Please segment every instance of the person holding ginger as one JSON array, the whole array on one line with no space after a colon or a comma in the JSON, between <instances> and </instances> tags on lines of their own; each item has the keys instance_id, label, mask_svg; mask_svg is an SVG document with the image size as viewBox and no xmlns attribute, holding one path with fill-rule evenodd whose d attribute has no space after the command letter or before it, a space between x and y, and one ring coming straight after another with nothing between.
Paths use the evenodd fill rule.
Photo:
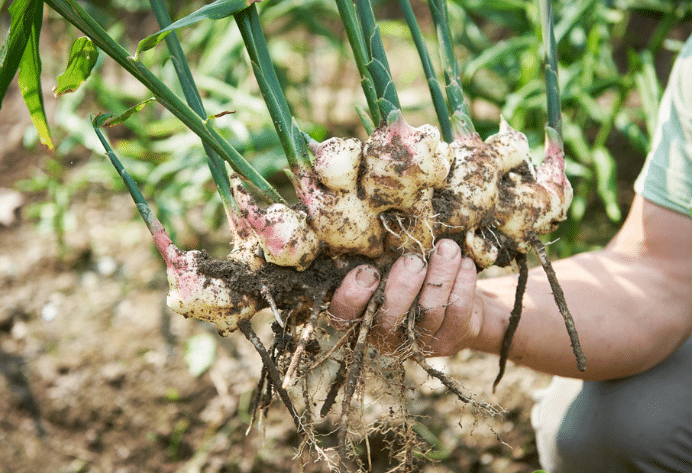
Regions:
<instances>
[{"instance_id":1,"label":"person holding ginger","mask_svg":"<svg viewBox=\"0 0 692 473\"><path fill-rule=\"evenodd\" d=\"M522 315L509 356L514 362L556 376L534 407L532 415L541 465L551 473L692 471L692 239L692 36L685 44L675 64L660 106L657 131L645 165L635 185L636 194L627 219L618 233L603 250L579 254L553 263L574 319L588 364L586 371L579 371L547 278L538 267L529 274ZM415 255L404 255L393 265L385 286L385 299L370 336L381 350L394 351L401 342L397 328L416 299L426 313L419 323L419 343L428 356L450 356L466 348L498 355L514 302L516 286L516 275L477 280L475 265L452 240L440 240L426 261ZM371 266L359 266L349 273L333 296L329 311L337 327L360 317L379 282L380 275Z\"/></svg>"}]
</instances>

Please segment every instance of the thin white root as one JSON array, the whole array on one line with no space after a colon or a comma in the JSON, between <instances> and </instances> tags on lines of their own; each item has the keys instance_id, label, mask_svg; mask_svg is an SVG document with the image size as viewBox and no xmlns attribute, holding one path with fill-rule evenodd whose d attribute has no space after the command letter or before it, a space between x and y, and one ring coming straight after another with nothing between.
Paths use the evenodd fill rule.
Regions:
<instances>
[{"instance_id":1,"label":"thin white root","mask_svg":"<svg viewBox=\"0 0 692 473\"><path fill-rule=\"evenodd\" d=\"M266 299L269 304L273 314L278 324L283 328L286 326L278 310L275 302L269 290L265 284L261 288L261 292L262 296Z\"/></svg>"},{"instance_id":2,"label":"thin white root","mask_svg":"<svg viewBox=\"0 0 692 473\"><path fill-rule=\"evenodd\" d=\"M282 388L287 389L293 385L293 375L297 368L308 341L312 335L317 322L316 318L313 322L312 317L305 325L301 333L301 339L291 359L291 361L283 379Z\"/></svg>"},{"instance_id":3,"label":"thin white root","mask_svg":"<svg viewBox=\"0 0 692 473\"><path fill-rule=\"evenodd\" d=\"M300 340L293 355L288 368L284 376L282 387L284 390L293 385L293 376L300 362L301 358L318 322L318 318L324 298L326 294L326 289L322 289L316 299L309 319L304 326L302 331Z\"/></svg>"}]
</instances>

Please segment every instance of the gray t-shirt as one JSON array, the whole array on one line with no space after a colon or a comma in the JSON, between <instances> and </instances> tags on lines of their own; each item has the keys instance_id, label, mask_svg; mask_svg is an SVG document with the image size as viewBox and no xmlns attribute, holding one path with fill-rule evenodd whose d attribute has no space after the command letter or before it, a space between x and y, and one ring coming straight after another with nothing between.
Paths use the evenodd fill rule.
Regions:
<instances>
[{"instance_id":1,"label":"gray t-shirt","mask_svg":"<svg viewBox=\"0 0 692 473\"><path fill-rule=\"evenodd\" d=\"M657 128L652 145L652 150L648 155L644 167L635 184L635 191L650 201L670 209L692 216L692 35L686 42L676 61L660 105Z\"/></svg>"}]
</instances>

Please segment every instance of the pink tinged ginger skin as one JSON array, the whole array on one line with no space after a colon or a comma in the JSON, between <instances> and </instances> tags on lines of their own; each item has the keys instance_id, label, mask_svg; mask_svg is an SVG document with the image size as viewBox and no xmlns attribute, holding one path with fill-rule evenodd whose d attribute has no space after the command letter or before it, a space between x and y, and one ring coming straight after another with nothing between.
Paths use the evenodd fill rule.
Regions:
<instances>
[{"instance_id":1,"label":"pink tinged ginger skin","mask_svg":"<svg viewBox=\"0 0 692 473\"><path fill-rule=\"evenodd\" d=\"M553 222L565 220L573 198L573 189L565 173L565 157L562 142L554 130L547 128L546 133L545 156L543 163L537 168L537 181L551 196L551 207L536 223L537 233L546 233L553 230Z\"/></svg>"},{"instance_id":2,"label":"pink tinged ginger skin","mask_svg":"<svg viewBox=\"0 0 692 473\"><path fill-rule=\"evenodd\" d=\"M137 204L153 237L155 245L166 265L169 285L169 292L167 298L167 305L174 311L186 317L192 317L213 322L217 325L220 334L225 335L235 330L239 321L252 317L257 309L257 300L245 295L241 296L232 292L223 280L207 276L198 272L198 262L202 253L198 251L181 251L173 243L158 219L147 207L146 211L142 211L143 204Z\"/></svg>"},{"instance_id":3,"label":"pink tinged ginger skin","mask_svg":"<svg viewBox=\"0 0 692 473\"><path fill-rule=\"evenodd\" d=\"M531 248L529 238L531 233L544 234L553 230L556 223L565 219L572 200L573 191L565 173L565 159L560 139L556 134L548 130L546 137L545 160L535 171L530 165L531 177L510 171L507 177L512 181L512 185L502 187L502 194L498 208L501 224L498 229L517 243L519 251L528 252Z\"/></svg>"},{"instance_id":4,"label":"pink tinged ginger skin","mask_svg":"<svg viewBox=\"0 0 692 473\"><path fill-rule=\"evenodd\" d=\"M322 143L311 142L309 146L315 158L314 170L304 169L297 169L295 175L288 173L299 198L305 206L310 217L310 225L317 236L332 254L355 253L370 257L376 257L383 253L383 229L379 219L379 213L370 200L359 197L357 182L360 164L362 143L356 139L331 138Z\"/></svg>"},{"instance_id":5,"label":"pink tinged ginger skin","mask_svg":"<svg viewBox=\"0 0 692 473\"><path fill-rule=\"evenodd\" d=\"M440 143L439 148L448 154L451 166L445 185L445 192L455 203L455 211L449 214L444 222L446 231L455 232L455 231L474 230L480 225L488 220L494 213L498 198L498 185L501 174L501 169L498 165L500 158L493 148L482 141L478 134L475 133L456 138L451 144Z\"/></svg>"},{"instance_id":6,"label":"pink tinged ginger skin","mask_svg":"<svg viewBox=\"0 0 692 473\"><path fill-rule=\"evenodd\" d=\"M405 213L413 213L417 202L421 200L431 200L434 189L443 188L450 166L448 154L438 152L440 132L433 125L425 125L414 129L401 118L395 122L385 127L378 127L363 146L363 155L365 169L361 182L366 198L374 203L380 211L395 209Z\"/></svg>"},{"instance_id":7,"label":"pink tinged ginger skin","mask_svg":"<svg viewBox=\"0 0 692 473\"><path fill-rule=\"evenodd\" d=\"M446 214L439 231L454 233L458 232L465 233L465 253L471 256L478 266L485 268L493 265L498 257L499 249L488 236L492 230L484 230L478 234L479 229L496 224L500 193L500 180L505 173L523 163L533 172L528 143L525 135L511 128L503 117L498 133L489 137L484 143L476 132L458 133L451 144L441 143L437 149L448 152L451 168L445 184L445 195L449 201L454 203L454 211Z\"/></svg>"},{"instance_id":8,"label":"pink tinged ginger skin","mask_svg":"<svg viewBox=\"0 0 692 473\"><path fill-rule=\"evenodd\" d=\"M234 197L239 206L242 217L252 228L258 237L259 243L264 252L264 257L266 261L277 265L294 267L300 271L304 270L309 266L319 253L320 242L317 236L307 223L307 214L302 211L292 209L283 204L276 203L263 210L259 208L255 201L245 190L239 180L235 177L232 187Z\"/></svg>"}]
</instances>

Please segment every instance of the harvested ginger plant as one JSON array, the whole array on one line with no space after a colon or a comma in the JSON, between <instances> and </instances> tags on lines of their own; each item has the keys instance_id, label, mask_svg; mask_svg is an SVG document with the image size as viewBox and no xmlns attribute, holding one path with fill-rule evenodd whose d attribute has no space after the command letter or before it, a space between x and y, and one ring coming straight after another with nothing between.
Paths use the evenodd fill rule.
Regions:
<instances>
[{"instance_id":1,"label":"harvested ginger plant","mask_svg":"<svg viewBox=\"0 0 692 473\"><path fill-rule=\"evenodd\" d=\"M350 403L360 383L368 345L368 333L382 301L381 290L374 296L358 327L341 335L339 341L321 344L316 331L330 295L351 268L366 262L380 268L382 274L401 253L414 252L426 257L438 238L454 238L479 269L518 262L521 274L516 303L502 348L500 381L521 310L521 298L526 280L526 253L535 248L551 279L558 304L566 320L580 368L585 364L574 326L538 236L552 230L565 217L573 192L565 175L563 150L548 136L545 161L537 168L531 163L527 138L502 121L499 133L484 141L474 132L444 143L434 125L412 128L400 116L390 124L381 124L365 143L354 139L332 138L323 143L309 143L315 158L313 168L299 168L291 174L300 202L292 207L277 203L261 209L236 176L231 180L236 211L228 214L236 245L226 260L213 260L203 251L179 251L152 214L145 210L157 247L166 263L170 288L167 301L170 308L183 315L213 322L223 336L240 329L260 352L265 368L256 399L256 407L268 406L273 393L281 397L301 433L309 429L309 417L298 413L287 391L299 379L304 380L327 359L336 360L338 367L320 412L326 416L342 391L340 437L342 463L348 455ZM417 307L413 307L404 327L407 339L398 356L400 361L411 358L465 402L475 402L461 392L453 381L427 364L417 344L415 324ZM248 322L257 311L269 307L276 316L276 339L270 349L263 346Z\"/></svg>"},{"instance_id":2,"label":"harvested ginger plant","mask_svg":"<svg viewBox=\"0 0 692 473\"><path fill-rule=\"evenodd\" d=\"M243 160L203 134L199 135L233 166L230 174L210 156L211 169L224 202L233 238L233 249L225 260L213 260L203 251L181 251L174 245L99 132L112 161L125 180L167 266L169 285L168 306L178 314L213 322L224 337L239 329L255 347L262 359L263 369L254 400L255 414L262 415L276 396L284 403L304 441L304 446L337 470L348 471L352 461L361 461L354 453L359 438L368 430L357 421L356 396L378 371L398 389L400 446L395 453L403 470L409 472L420 449L406 413L403 360L413 360L463 402L472 403L479 412L495 413L497 408L464 395L454 381L428 364L417 342L416 322L424 315L415 303L399 329L406 339L394 357L376 357L367 336L378 315L388 268L401 254L414 253L426 258L439 238L452 238L480 269L517 263L520 274L515 303L501 348L500 370L493 387L502 379L514 332L519 322L527 277L526 254L534 249L548 276L558 307L565 320L579 369L585 370L585 360L564 296L538 236L552 231L566 217L573 193L565 172L549 3L541 0L545 29L549 115L543 163L533 165L527 137L502 120L498 133L483 140L473 128L459 84L458 66L450 48L443 47L447 96L446 105L436 78L425 68L441 126L411 126L404 120L369 1L337 1L351 43L370 108L370 117L361 116L370 136L367 140L334 137L319 144L300 131L290 115L273 70L254 5L234 14L290 165L288 172L299 202L290 206L247 169ZM363 262L376 266L384 277L362 317L344 333L330 327L326 309L331 296L347 272ZM338 425L338 449L324 449L313 428L317 403L321 417L335 411ZM275 314L274 339L267 347L256 335L249 320L265 307ZM442 46L450 44L444 0L430 0L431 11ZM420 34L406 0L400 2L415 40ZM424 66L429 66L427 51L417 43ZM270 201L268 206L258 204L257 196Z\"/></svg>"}]
</instances>

